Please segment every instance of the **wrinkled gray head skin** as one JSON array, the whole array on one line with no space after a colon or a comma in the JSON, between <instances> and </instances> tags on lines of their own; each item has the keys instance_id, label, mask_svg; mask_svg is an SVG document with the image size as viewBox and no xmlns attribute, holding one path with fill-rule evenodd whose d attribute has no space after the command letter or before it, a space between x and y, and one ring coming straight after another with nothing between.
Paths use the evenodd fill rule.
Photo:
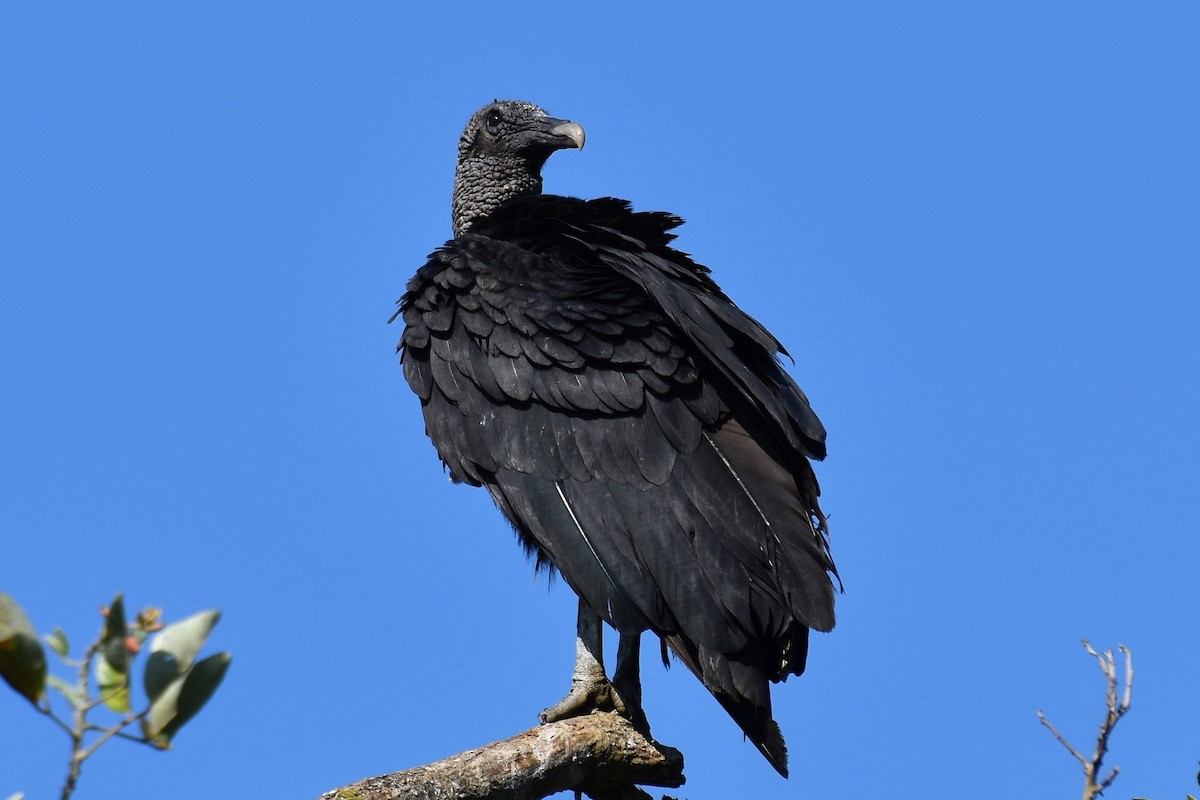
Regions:
<instances>
[{"instance_id":1,"label":"wrinkled gray head skin","mask_svg":"<svg viewBox=\"0 0 1200 800\"><path fill-rule=\"evenodd\" d=\"M507 100L493 102L476 112L469 121L459 141L457 166L453 195L452 216L453 232L456 237L468 231L474 221L490 213L504 201L517 197L542 193L541 169L553 151L565 148L582 148L585 140L583 128L575 123L551 117L541 108L528 102Z\"/></svg>"}]
</instances>

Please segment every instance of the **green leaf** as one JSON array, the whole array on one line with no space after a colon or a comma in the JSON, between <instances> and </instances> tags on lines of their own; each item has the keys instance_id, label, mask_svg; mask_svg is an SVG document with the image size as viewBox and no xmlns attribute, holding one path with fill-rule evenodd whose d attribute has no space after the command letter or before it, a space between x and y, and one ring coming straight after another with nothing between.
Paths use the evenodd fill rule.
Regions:
<instances>
[{"instance_id":1,"label":"green leaf","mask_svg":"<svg viewBox=\"0 0 1200 800\"><path fill-rule=\"evenodd\" d=\"M220 612L213 610L198 613L181 621L167 626L155 636L151 643L150 654L143 677L145 691L152 702L158 699L172 682L183 676L192 665L197 655L220 617Z\"/></svg>"},{"instance_id":2,"label":"green leaf","mask_svg":"<svg viewBox=\"0 0 1200 800\"><path fill-rule=\"evenodd\" d=\"M127 671L116 670L103 654L96 660L95 675L100 695L107 707L120 714L130 713L131 708L129 675Z\"/></svg>"},{"instance_id":3,"label":"green leaf","mask_svg":"<svg viewBox=\"0 0 1200 800\"><path fill-rule=\"evenodd\" d=\"M95 665L95 676L100 694L106 706L117 713L129 713L131 709L129 671L132 656L127 642L129 634L124 607L123 594L118 594L108 608L102 642Z\"/></svg>"},{"instance_id":4,"label":"green leaf","mask_svg":"<svg viewBox=\"0 0 1200 800\"><path fill-rule=\"evenodd\" d=\"M117 672L128 673L130 664L131 656L127 643L128 631L124 608L123 594L118 594L114 599L107 612L101 655L103 661L107 662L110 667Z\"/></svg>"},{"instance_id":5,"label":"green leaf","mask_svg":"<svg viewBox=\"0 0 1200 800\"><path fill-rule=\"evenodd\" d=\"M44 651L38 639L36 632L24 611L9 595L0 592L0 676L20 694L34 704L43 696L47 671Z\"/></svg>"},{"instance_id":6,"label":"green leaf","mask_svg":"<svg viewBox=\"0 0 1200 800\"><path fill-rule=\"evenodd\" d=\"M44 636L43 639L59 656L65 659L69 652L69 643L66 635L61 628L56 628L53 632Z\"/></svg>"},{"instance_id":7,"label":"green leaf","mask_svg":"<svg viewBox=\"0 0 1200 800\"><path fill-rule=\"evenodd\" d=\"M177 715L162 729L162 735L172 738L184 724L193 718L211 698L221 683L230 664L232 656L227 651L207 657L196 663L185 677L177 702Z\"/></svg>"},{"instance_id":8,"label":"green leaf","mask_svg":"<svg viewBox=\"0 0 1200 800\"><path fill-rule=\"evenodd\" d=\"M141 723L144 736L159 747L166 750L169 746L169 739L160 738L162 730L178 714L178 699L183 683L184 677L179 677L168 684L151 704Z\"/></svg>"},{"instance_id":9,"label":"green leaf","mask_svg":"<svg viewBox=\"0 0 1200 800\"><path fill-rule=\"evenodd\" d=\"M172 739L183 725L195 716L213 695L220 684L231 661L231 654L226 652L210 656L198 662L182 677L170 683L152 704L147 715L142 722L143 733L157 746L164 749L168 748Z\"/></svg>"},{"instance_id":10,"label":"green leaf","mask_svg":"<svg viewBox=\"0 0 1200 800\"><path fill-rule=\"evenodd\" d=\"M85 699L81 696L76 688L60 678L52 674L47 676L47 685L61 694L73 708L77 708L81 706L85 703Z\"/></svg>"}]
</instances>

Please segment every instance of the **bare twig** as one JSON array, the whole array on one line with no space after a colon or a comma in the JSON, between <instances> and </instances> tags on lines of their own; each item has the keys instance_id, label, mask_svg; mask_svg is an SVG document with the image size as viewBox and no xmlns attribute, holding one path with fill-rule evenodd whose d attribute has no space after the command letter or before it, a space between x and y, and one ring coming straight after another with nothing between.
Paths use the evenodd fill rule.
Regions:
<instances>
[{"instance_id":1,"label":"bare twig","mask_svg":"<svg viewBox=\"0 0 1200 800\"><path fill-rule=\"evenodd\" d=\"M569 788L598 800L649 800L650 795L637 788L637 784L668 787L683 785L683 756L676 750L648 740L625 719L614 713L596 713L534 727L513 737L424 766L364 780L326 793L318 800L423 800L429 797L450 800L537 800Z\"/></svg>"},{"instance_id":2,"label":"bare twig","mask_svg":"<svg viewBox=\"0 0 1200 800\"><path fill-rule=\"evenodd\" d=\"M1082 800L1093 800L1110 787L1119 773L1120 767L1115 765L1102 780L1097 781L1097 776L1101 774L1103 760L1108 751L1108 743L1116 724L1128 711L1131 705L1133 678L1132 658L1130 650L1123 645L1118 648L1125 657L1124 693L1118 702L1119 682L1117 676L1116 665L1112 649L1099 654L1085 639L1083 643L1087 653L1095 658L1106 680L1106 714L1097 736L1095 748L1090 759L1084 756L1066 740L1048 720L1040 708L1037 713L1042 724L1048 728L1055 737L1082 765L1086 777Z\"/></svg>"},{"instance_id":3,"label":"bare twig","mask_svg":"<svg viewBox=\"0 0 1200 800\"><path fill-rule=\"evenodd\" d=\"M88 680L92 662L103 643L103 630L100 637L89 646L79 664L77 688L81 702L75 706L73 713L73 725L69 731L72 742L72 750L67 777L60 795L60 800L69 800L76 787L83 762L87 757L83 749L83 741L87 724L86 715L92 706L88 691Z\"/></svg>"}]
</instances>

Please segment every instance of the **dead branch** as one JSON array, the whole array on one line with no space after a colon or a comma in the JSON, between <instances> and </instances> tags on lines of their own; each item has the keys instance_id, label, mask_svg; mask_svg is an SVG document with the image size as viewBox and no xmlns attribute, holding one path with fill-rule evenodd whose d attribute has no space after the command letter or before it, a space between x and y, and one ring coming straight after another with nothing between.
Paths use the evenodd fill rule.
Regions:
<instances>
[{"instance_id":1,"label":"dead branch","mask_svg":"<svg viewBox=\"0 0 1200 800\"><path fill-rule=\"evenodd\" d=\"M675 787L684 784L682 753L647 739L624 718L612 713L596 713L531 728L510 738L424 766L364 780L325 793L318 800L496 800L536 800L569 789L584 793L595 800L648 800L649 796L636 785Z\"/></svg>"},{"instance_id":2,"label":"dead branch","mask_svg":"<svg viewBox=\"0 0 1200 800\"><path fill-rule=\"evenodd\" d=\"M1093 800L1110 787L1119 773L1119 766L1114 766L1103 780L1097 781L1097 776L1101 774L1103 760L1108 751L1109 739L1118 722L1128 711L1131 705L1133 678L1132 658L1130 650L1123 645L1118 647L1125 657L1125 675L1123 696L1118 702L1118 681L1115 660L1111 649L1099 654L1085 639L1083 643L1087 652L1096 659L1106 680L1106 714L1096 739L1095 748L1090 759L1084 756L1066 740L1048 720L1040 708L1037 713L1040 720L1056 738L1082 765L1085 776L1085 783L1082 800Z\"/></svg>"}]
</instances>

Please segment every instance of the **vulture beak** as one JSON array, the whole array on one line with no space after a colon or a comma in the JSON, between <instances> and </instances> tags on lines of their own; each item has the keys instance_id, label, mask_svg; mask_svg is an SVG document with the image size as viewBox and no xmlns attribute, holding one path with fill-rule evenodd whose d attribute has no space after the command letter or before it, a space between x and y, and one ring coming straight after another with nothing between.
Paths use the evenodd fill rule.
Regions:
<instances>
[{"instance_id":1,"label":"vulture beak","mask_svg":"<svg viewBox=\"0 0 1200 800\"><path fill-rule=\"evenodd\" d=\"M546 122L549 127L549 134L557 139L560 147L574 147L582 150L585 144L586 136L583 128L576 123L552 118L548 118Z\"/></svg>"}]
</instances>

